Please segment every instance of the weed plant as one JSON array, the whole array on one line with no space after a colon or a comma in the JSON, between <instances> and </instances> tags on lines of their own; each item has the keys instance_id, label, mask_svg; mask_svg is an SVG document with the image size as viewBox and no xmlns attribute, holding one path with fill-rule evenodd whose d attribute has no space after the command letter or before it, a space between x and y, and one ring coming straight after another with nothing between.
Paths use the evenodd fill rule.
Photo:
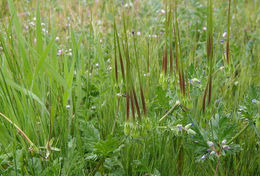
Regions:
<instances>
[{"instance_id":1,"label":"weed plant","mask_svg":"<svg viewBox=\"0 0 260 176\"><path fill-rule=\"evenodd\" d=\"M181 176L194 175L228 175L255 176L260 175L260 79L259 39L260 1L248 0L233 1L229 0L144 0L87 0L58 0L34 1L0 0L0 176L19 175L126 175L153 175L160 176L177 175Z\"/></svg>"}]
</instances>

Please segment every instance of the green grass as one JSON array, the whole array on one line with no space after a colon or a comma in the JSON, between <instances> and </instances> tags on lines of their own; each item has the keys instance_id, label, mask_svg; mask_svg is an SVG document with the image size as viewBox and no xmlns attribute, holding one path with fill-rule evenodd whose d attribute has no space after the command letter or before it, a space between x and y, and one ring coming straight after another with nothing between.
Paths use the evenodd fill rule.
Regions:
<instances>
[{"instance_id":1,"label":"green grass","mask_svg":"<svg viewBox=\"0 0 260 176\"><path fill-rule=\"evenodd\" d=\"M0 175L125 175L238 175L260 175L260 82L259 35L260 1L248 0L235 1L191 0L186 1L176 0L119 1L121 0L77 1L62 0L52 1L0 0Z\"/></svg>"}]
</instances>

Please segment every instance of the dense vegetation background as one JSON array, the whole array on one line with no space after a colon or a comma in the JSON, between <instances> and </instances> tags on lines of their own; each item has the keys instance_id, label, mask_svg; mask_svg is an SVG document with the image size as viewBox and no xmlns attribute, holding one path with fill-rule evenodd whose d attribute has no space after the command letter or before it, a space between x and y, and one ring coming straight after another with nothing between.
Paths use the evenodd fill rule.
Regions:
<instances>
[{"instance_id":1,"label":"dense vegetation background","mask_svg":"<svg viewBox=\"0 0 260 176\"><path fill-rule=\"evenodd\" d=\"M241 175L260 176L260 76L259 41L260 1L254 0L184 0L48 0L44 1L16 0L0 0L0 175L142 175Z\"/></svg>"}]
</instances>

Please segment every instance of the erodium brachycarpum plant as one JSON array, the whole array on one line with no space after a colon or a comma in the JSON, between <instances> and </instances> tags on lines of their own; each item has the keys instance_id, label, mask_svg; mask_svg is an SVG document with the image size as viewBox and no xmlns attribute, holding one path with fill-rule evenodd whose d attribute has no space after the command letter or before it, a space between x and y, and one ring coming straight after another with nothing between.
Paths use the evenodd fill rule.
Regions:
<instances>
[{"instance_id":1,"label":"erodium brachycarpum plant","mask_svg":"<svg viewBox=\"0 0 260 176\"><path fill-rule=\"evenodd\" d=\"M120 66L121 68L122 82L120 90L126 93L118 95L126 100L126 122L125 127L126 129L130 127L132 122L136 123L136 115L137 113L138 120L141 121L142 117L145 117L147 113L145 98L143 87L144 87L143 82L144 79L142 74L141 74L143 66L140 64L140 60L137 47L137 42L136 35L135 31L129 32L128 24L129 22L128 17L124 14L127 12L123 12L122 16L123 26L122 32L119 32L117 27L116 20L114 20L114 44L115 56L114 65L116 82L118 83L120 82L118 74L117 55L119 55ZM121 84L116 84L119 86ZM129 134L128 132L125 133ZM132 117L132 119L129 118ZM121 48L122 45L122 50ZM142 105L142 110L141 108ZM127 131L129 130L124 130Z\"/></svg>"}]
</instances>

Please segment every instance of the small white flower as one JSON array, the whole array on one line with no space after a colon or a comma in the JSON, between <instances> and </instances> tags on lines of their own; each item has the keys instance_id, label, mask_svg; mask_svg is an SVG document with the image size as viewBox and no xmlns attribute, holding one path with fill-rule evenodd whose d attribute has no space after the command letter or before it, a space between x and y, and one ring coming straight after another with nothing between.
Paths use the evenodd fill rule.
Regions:
<instances>
[{"instance_id":1,"label":"small white flower","mask_svg":"<svg viewBox=\"0 0 260 176\"><path fill-rule=\"evenodd\" d=\"M163 8L161 11L162 14L165 14L165 10Z\"/></svg>"},{"instance_id":2,"label":"small white flower","mask_svg":"<svg viewBox=\"0 0 260 176\"><path fill-rule=\"evenodd\" d=\"M41 26L45 26L45 23L41 23Z\"/></svg>"},{"instance_id":3,"label":"small white flower","mask_svg":"<svg viewBox=\"0 0 260 176\"><path fill-rule=\"evenodd\" d=\"M224 39L226 37L227 33L228 32L224 32L222 36Z\"/></svg>"},{"instance_id":4,"label":"small white flower","mask_svg":"<svg viewBox=\"0 0 260 176\"><path fill-rule=\"evenodd\" d=\"M214 146L214 143L211 141L207 141L207 145L210 147Z\"/></svg>"},{"instance_id":5,"label":"small white flower","mask_svg":"<svg viewBox=\"0 0 260 176\"><path fill-rule=\"evenodd\" d=\"M34 26L35 26L35 24L32 20L30 23L29 21L29 25Z\"/></svg>"},{"instance_id":6,"label":"small white flower","mask_svg":"<svg viewBox=\"0 0 260 176\"><path fill-rule=\"evenodd\" d=\"M209 154L212 155L216 154L215 153L215 151L213 151Z\"/></svg>"},{"instance_id":7,"label":"small white flower","mask_svg":"<svg viewBox=\"0 0 260 176\"><path fill-rule=\"evenodd\" d=\"M207 158L206 157L206 155L204 155L200 158L203 159Z\"/></svg>"},{"instance_id":8,"label":"small white flower","mask_svg":"<svg viewBox=\"0 0 260 176\"><path fill-rule=\"evenodd\" d=\"M102 21L101 20L97 20L97 25L101 25L102 23Z\"/></svg>"},{"instance_id":9,"label":"small white flower","mask_svg":"<svg viewBox=\"0 0 260 176\"><path fill-rule=\"evenodd\" d=\"M44 28L42 28L42 32L46 33L47 34L48 34L48 30L47 30Z\"/></svg>"},{"instance_id":10,"label":"small white flower","mask_svg":"<svg viewBox=\"0 0 260 176\"><path fill-rule=\"evenodd\" d=\"M205 32L207 29L207 27L204 26L203 29Z\"/></svg>"},{"instance_id":11,"label":"small white flower","mask_svg":"<svg viewBox=\"0 0 260 176\"><path fill-rule=\"evenodd\" d=\"M139 37L141 34L141 32L138 31L137 34Z\"/></svg>"},{"instance_id":12,"label":"small white flower","mask_svg":"<svg viewBox=\"0 0 260 176\"><path fill-rule=\"evenodd\" d=\"M66 109L70 109L70 105L66 105Z\"/></svg>"},{"instance_id":13,"label":"small white flower","mask_svg":"<svg viewBox=\"0 0 260 176\"><path fill-rule=\"evenodd\" d=\"M223 146L225 143L226 145L227 140L225 139L221 142Z\"/></svg>"},{"instance_id":14,"label":"small white flower","mask_svg":"<svg viewBox=\"0 0 260 176\"><path fill-rule=\"evenodd\" d=\"M154 38L157 38L157 35L155 34L151 36Z\"/></svg>"},{"instance_id":15,"label":"small white flower","mask_svg":"<svg viewBox=\"0 0 260 176\"><path fill-rule=\"evenodd\" d=\"M36 21L36 17L33 17L33 20Z\"/></svg>"},{"instance_id":16,"label":"small white flower","mask_svg":"<svg viewBox=\"0 0 260 176\"><path fill-rule=\"evenodd\" d=\"M57 36L55 39L55 41L59 41L57 40L61 39Z\"/></svg>"},{"instance_id":17,"label":"small white flower","mask_svg":"<svg viewBox=\"0 0 260 176\"><path fill-rule=\"evenodd\" d=\"M133 5L134 4L130 2L129 5L127 2L124 7L127 8L128 7L132 7Z\"/></svg>"},{"instance_id":18,"label":"small white flower","mask_svg":"<svg viewBox=\"0 0 260 176\"><path fill-rule=\"evenodd\" d=\"M69 52L68 55L71 56L72 56L72 52Z\"/></svg>"}]
</instances>

